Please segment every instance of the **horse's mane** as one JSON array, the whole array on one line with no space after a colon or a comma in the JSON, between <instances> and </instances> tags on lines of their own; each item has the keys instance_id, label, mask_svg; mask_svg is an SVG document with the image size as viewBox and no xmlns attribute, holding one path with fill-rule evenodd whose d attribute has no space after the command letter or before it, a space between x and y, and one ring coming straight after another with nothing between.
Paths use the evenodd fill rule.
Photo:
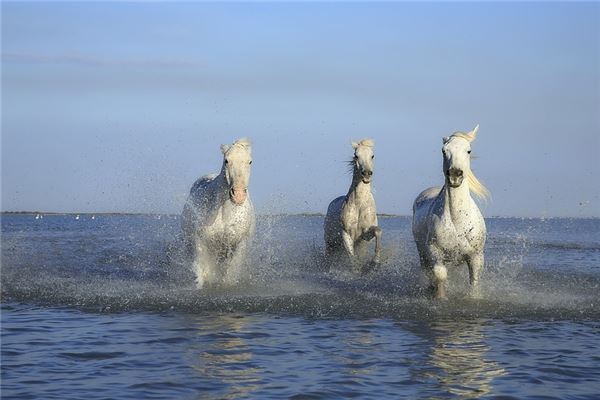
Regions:
<instances>
[{"instance_id":1,"label":"horse's mane","mask_svg":"<svg viewBox=\"0 0 600 400\"><path fill-rule=\"evenodd\" d=\"M237 140L230 146L234 147L232 146L237 146L245 148L250 148L251 146L251 141L247 138L244 137Z\"/></svg>"},{"instance_id":2,"label":"horse's mane","mask_svg":"<svg viewBox=\"0 0 600 400\"><path fill-rule=\"evenodd\" d=\"M485 200L489 199L491 195L488 189L478 180L473 171L469 168L466 172L466 176L470 191L476 196L480 199ZM474 135L468 133L457 131L452 134L449 138L461 138L471 142L475 139ZM470 158L473 159L473 157Z\"/></svg>"},{"instance_id":3,"label":"horse's mane","mask_svg":"<svg viewBox=\"0 0 600 400\"><path fill-rule=\"evenodd\" d=\"M370 138L366 138L368 139L364 139L357 143L361 146L374 147L374 140Z\"/></svg>"},{"instance_id":4,"label":"horse's mane","mask_svg":"<svg viewBox=\"0 0 600 400\"><path fill-rule=\"evenodd\" d=\"M251 143L249 139L245 138L240 138L234 142L230 145L226 145L226 144L221 145L221 150L224 155L228 153L234 147L243 149L249 151L251 150Z\"/></svg>"}]
</instances>

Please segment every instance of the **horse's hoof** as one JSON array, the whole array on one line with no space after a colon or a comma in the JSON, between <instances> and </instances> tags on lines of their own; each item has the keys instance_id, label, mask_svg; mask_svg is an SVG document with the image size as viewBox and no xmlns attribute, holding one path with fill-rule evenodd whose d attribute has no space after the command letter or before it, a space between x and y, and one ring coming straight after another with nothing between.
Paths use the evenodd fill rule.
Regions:
<instances>
[{"instance_id":1,"label":"horse's hoof","mask_svg":"<svg viewBox=\"0 0 600 400\"><path fill-rule=\"evenodd\" d=\"M365 265L361 270L360 272L363 276L368 274L376 270L380 265L380 263L373 260Z\"/></svg>"},{"instance_id":2,"label":"horse's hoof","mask_svg":"<svg viewBox=\"0 0 600 400\"><path fill-rule=\"evenodd\" d=\"M434 293L434 300L439 301L447 301L448 299L446 295L446 290L437 288Z\"/></svg>"}]
</instances>

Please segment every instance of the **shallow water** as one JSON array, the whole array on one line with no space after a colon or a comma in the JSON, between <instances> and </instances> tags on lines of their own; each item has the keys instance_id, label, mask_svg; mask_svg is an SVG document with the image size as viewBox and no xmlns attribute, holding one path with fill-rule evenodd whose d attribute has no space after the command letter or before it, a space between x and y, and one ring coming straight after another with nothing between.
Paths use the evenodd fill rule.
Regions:
<instances>
[{"instance_id":1,"label":"shallow water","mask_svg":"<svg viewBox=\"0 0 600 400\"><path fill-rule=\"evenodd\" d=\"M427 299L407 218L383 218L384 248L382 267L363 277L340 270L325 272L322 268L322 217L261 216L254 248L248 257L245 281L230 289L197 291L179 242L179 219L171 216L80 216L48 215L38 221L31 215L2 215L2 396L28 398L216 398L309 396L313 398L352 397L467 398L503 396L549 398L594 398L600 390L600 219L489 219L483 300L469 299L466 267L450 270L449 301L437 302Z\"/></svg>"}]
</instances>

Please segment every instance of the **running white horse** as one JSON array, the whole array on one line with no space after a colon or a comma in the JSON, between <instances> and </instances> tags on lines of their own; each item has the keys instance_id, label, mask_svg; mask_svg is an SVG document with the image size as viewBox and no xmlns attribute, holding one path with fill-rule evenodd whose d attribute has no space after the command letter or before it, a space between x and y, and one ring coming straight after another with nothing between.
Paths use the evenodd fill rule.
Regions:
<instances>
[{"instance_id":1,"label":"running white horse","mask_svg":"<svg viewBox=\"0 0 600 400\"><path fill-rule=\"evenodd\" d=\"M182 214L182 228L185 240L193 253L197 287L201 288L204 284L234 284L240 277L241 267L246 250L255 228L255 214L248 192L248 187L252 163L250 142L243 137L230 145L222 145L223 163L220 173L202 177L193 184Z\"/></svg>"},{"instance_id":2,"label":"running white horse","mask_svg":"<svg viewBox=\"0 0 600 400\"><path fill-rule=\"evenodd\" d=\"M382 231L378 226L375 201L371 191L371 183L373 174L374 160L373 150L374 142L370 139L365 139L357 143L351 142L354 149L354 158L348 162L353 174L352 182L347 195L336 198L329 204L324 225L324 235L326 246L326 256L329 260L333 254L341 250L349 256L355 269L360 268L366 257L367 243L376 238L375 253L372 263L379 264Z\"/></svg>"},{"instance_id":3,"label":"running white horse","mask_svg":"<svg viewBox=\"0 0 600 400\"><path fill-rule=\"evenodd\" d=\"M413 206L413 217L412 230L420 257L421 265L431 280L436 298L446 298L445 287L447 276L447 267L468 263L472 297L479 297L479 279L484 263L484 246L486 238L486 228L484 219L477 205L471 196L471 192L480 198L486 199L490 192L477 180L470 167L471 142L475 140L479 128L478 124L470 133L456 132L449 137L443 137L443 172L445 176L445 185L441 188L430 188L422 192L416 199Z\"/></svg>"}]
</instances>

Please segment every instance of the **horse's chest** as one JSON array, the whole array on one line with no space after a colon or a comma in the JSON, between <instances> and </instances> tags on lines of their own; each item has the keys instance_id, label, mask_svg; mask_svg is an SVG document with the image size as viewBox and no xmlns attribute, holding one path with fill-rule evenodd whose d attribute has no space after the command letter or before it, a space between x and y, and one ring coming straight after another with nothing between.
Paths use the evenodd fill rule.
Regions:
<instances>
[{"instance_id":1,"label":"horse's chest","mask_svg":"<svg viewBox=\"0 0 600 400\"><path fill-rule=\"evenodd\" d=\"M459 259L474 252L478 248L482 241L483 236L476 224L470 223L455 223L451 220L447 218L441 218L436 225L433 236L431 240L439 245L443 250L446 257L450 259Z\"/></svg>"},{"instance_id":2,"label":"horse's chest","mask_svg":"<svg viewBox=\"0 0 600 400\"><path fill-rule=\"evenodd\" d=\"M355 237L359 237L373 226L377 226L377 219L374 205L368 204L357 205L355 204L348 204L343 211L342 216L343 225L345 230Z\"/></svg>"},{"instance_id":3,"label":"horse's chest","mask_svg":"<svg viewBox=\"0 0 600 400\"><path fill-rule=\"evenodd\" d=\"M239 242L248 235L251 225L250 211L242 206L234 206L232 207L223 207L218 213L212 225L206 227L206 236L215 242L234 244Z\"/></svg>"}]
</instances>

